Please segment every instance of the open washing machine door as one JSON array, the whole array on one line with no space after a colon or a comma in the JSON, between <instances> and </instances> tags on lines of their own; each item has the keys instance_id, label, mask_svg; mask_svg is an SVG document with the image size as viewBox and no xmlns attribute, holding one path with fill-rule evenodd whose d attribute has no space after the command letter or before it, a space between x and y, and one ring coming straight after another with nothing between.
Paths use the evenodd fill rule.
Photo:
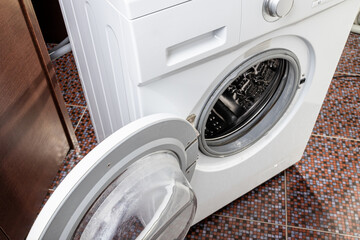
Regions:
<instances>
[{"instance_id":1,"label":"open washing machine door","mask_svg":"<svg viewBox=\"0 0 360 240\"><path fill-rule=\"evenodd\" d=\"M117 131L102 142L93 150L68 174L49 199L38 216L26 239L184 239L194 217L196 209L196 198L189 183L195 167L198 149L197 138L197 132L189 122L174 116L166 114L156 114L133 122Z\"/></svg>"}]
</instances>

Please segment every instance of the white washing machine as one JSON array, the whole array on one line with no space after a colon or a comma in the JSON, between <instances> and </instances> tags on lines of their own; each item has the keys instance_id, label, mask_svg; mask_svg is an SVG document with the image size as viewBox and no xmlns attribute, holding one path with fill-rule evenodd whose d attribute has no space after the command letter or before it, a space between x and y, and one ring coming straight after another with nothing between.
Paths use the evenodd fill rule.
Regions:
<instances>
[{"instance_id":1,"label":"white washing machine","mask_svg":"<svg viewBox=\"0 0 360 240\"><path fill-rule=\"evenodd\" d=\"M62 10L98 140L103 141L79 163L58 187L38 217L29 235L29 239L45 238L80 238L87 239L91 236L112 236L137 232L139 239L169 239L183 237L189 227L300 160L316 119L360 3L356 0L153 0L59 0Z\"/></svg>"}]
</instances>

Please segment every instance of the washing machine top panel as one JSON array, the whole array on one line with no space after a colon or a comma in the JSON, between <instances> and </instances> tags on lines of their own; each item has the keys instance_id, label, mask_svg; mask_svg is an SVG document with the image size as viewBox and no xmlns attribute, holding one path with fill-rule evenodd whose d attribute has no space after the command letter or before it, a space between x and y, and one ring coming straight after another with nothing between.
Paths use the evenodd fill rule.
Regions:
<instances>
[{"instance_id":1,"label":"washing machine top panel","mask_svg":"<svg viewBox=\"0 0 360 240\"><path fill-rule=\"evenodd\" d=\"M103 141L93 150L68 174L49 199L38 216L27 238L28 239L167 239L176 239L185 237L196 211L196 198L189 183L197 158L197 132L188 121L166 114L157 114L140 119L122 128Z\"/></svg>"},{"instance_id":2,"label":"washing machine top panel","mask_svg":"<svg viewBox=\"0 0 360 240\"><path fill-rule=\"evenodd\" d=\"M156 12L175 6L184 3L192 1L190 0L108 0L112 5L116 7L118 11L120 11L127 19L131 20Z\"/></svg>"}]
</instances>

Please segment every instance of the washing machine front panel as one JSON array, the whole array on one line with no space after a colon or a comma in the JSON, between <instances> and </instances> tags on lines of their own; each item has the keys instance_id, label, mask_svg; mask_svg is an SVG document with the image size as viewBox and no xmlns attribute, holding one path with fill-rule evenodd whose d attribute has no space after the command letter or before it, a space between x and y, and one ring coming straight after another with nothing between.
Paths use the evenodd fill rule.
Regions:
<instances>
[{"instance_id":1,"label":"washing machine front panel","mask_svg":"<svg viewBox=\"0 0 360 240\"><path fill-rule=\"evenodd\" d=\"M113 134L96 147L73 169L58 187L45 205L35 222L29 234L27 239L111 239L115 237L123 239L135 238L140 239L165 239L169 236L175 239L184 237L189 228L196 211L196 198L189 183L196 165L197 153L197 134L192 125L185 120L166 114L160 114L143 118L128 125Z\"/></svg>"},{"instance_id":2,"label":"washing machine front panel","mask_svg":"<svg viewBox=\"0 0 360 240\"><path fill-rule=\"evenodd\" d=\"M231 73L240 66L243 66L252 59L261 54L264 58L269 57L267 53L278 49L282 49L286 52L291 52L292 58L299 62L294 64L301 72L301 78L306 77L310 74L311 67L314 67L312 59L313 53L311 46L302 38L292 35L279 35L275 33L270 40L266 37L260 38L250 42L232 51L200 63L185 71L175 73L163 80L160 80L144 86L140 86L137 88L140 94L140 98L139 105L144 115L155 113L160 113L165 111L173 113L186 118L192 114L196 114L195 123L199 126L199 118L204 108L209 102L209 100L229 75ZM286 54L279 54L286 57ZM175 91L174 86L178 86Z\"/></svg>"},{"instance_id":3,"label":"washing machine front panel","mask_svg":"<svg viewBox=\"0 0 360 240\"><path fill-rule=\"evenodd\" d=\"M360 6L360 2L356 0L347 0L342 3L312 16L291 27L284 28L256 39L269 38L264 47L272 47L277 38L279 47L283 46L295 53L299 60L301 68L305 78L305 83L301 85L288 109L274 127L269 130L264 136L251 146L232 156L218 159L201 154L197 163L197 170L192 179L191 183L197 195L199 205L195 218L195 222L199 221L214 211L221 208L235 199L294 164L300 160L315 123L323 101L325 97L335 69L348 35L355 15ZM257 51L249 49L248 53L252 55ZM283 34L288 34L288 38L282 38ZM324 24L314 24L315 22ZM300 41L295 41L296 37Z\"/></svg>"}]
</instances>

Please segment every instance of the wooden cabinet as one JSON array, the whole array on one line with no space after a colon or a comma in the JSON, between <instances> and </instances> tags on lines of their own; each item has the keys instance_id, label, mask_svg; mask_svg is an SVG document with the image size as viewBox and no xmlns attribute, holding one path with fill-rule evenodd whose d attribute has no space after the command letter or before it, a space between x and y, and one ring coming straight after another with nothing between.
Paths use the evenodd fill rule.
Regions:
<instances>
[{"instance_id":1,"label":"wooden cabinet","mask_svg":"<svg viewBox=\"0 0 360 240\"><path fill-rule=\"evenodd\" d=\"M55 77L55 73L52 67L30 0L5 0L0 2L0 228L0 238L21 239L25 238L35 219L50 185L70 147L76 146L76 141Z\"/></svg>"}]
</instances>

